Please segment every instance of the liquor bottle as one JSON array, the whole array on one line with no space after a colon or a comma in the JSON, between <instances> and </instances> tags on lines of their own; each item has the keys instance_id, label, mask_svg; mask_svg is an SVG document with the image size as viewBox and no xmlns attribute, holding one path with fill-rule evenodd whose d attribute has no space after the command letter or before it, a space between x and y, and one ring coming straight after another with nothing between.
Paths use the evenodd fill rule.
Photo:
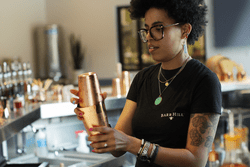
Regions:
<instances>
[{"instance_id":1,"label":"liquor bottle","mask_svg":"<svg viewBox=\"0 0 250 167\"><path fill-rule=\"evenodd\" d=\"M6 62L3 62L3 66L2 79L2 94L1 98L4 111L4 117L7 118L9 117L9 113L11 112L10 106L9 95L9 87L10 89L8 82L7 64Z\"/></svg>"},{"instance_id":2,"label":"liquor bottle","mask_svg":"<svg viewBox=\"0 0 250 167\"><path fill-rule=\"evenodd\" d=\"M13 98L15 99L18 93L19 93L18 90L17 74L16 66L14 62L12 62L11 65L11 74L12 86Z\"/></svg>"},{"instance_id":3,"label":"liquor bottle","mask_svg":"<svg viewBox=\"0 0 250 167\"><path fill-rule=\"evenodd\" d=\"M14 101L14 100L13 85L11 75L10 67L7 63L7 72L6 70L7 74L7 78L8 90L9 88L8 93L8 97L11 111L15 110L14 109L14 103L13 105Z\"/></svg>"},{"instance_id":4,"label":"liquor bottle","mask_svg":"<svg viewBox=\"0 0 250 167\"><path fill-rule=\"evenodd\" d=\"M27 64L27 74L29 83L32 84L32 72L31 65L28 61Z\"/></svg>"},{"instance_id":5,"label":"liquor bottle","mask_svg":"<svg viewBox=\"0 0 250 167\"><path fill-rule=\"evenodd\" d=\"M33 97L31 96L33 96L32 87L32 80L31 76L32 72L30 68L30 64L28 63L23 63L23 68L24 84L24 92L25 100L25 104L30 104Z\"/></svg>"},{"instance_id":6,"label":"liquor bottle","mask_svg":"<svg viewBox=\"0 0 250 167\"><path fill-rule=\"evenodd\" d=\"M13 61L11 64L11 72L12 76L11 74L12 80L12 87L13 97L14 101L13 99L14 112L18 112L20 109L21 107L22 109L22 103L19 98L20 94L19 96L18 87L17 71L17 67L15 63Z\"/></svg>"},{"instance_id":7,"label":"liquor bottle","mask_svg":"<svg viewBox=\"0 0 250 167\"><path fill-rule=\"evenodd\" d=\"M24 88L24 95L27 91L27 67L25 61L22 65L23 72L23 76Z\"/></svg>"},{"instance_id":8,"label":"liquor bottle","mask_svg":"<svg viewBox=\"0 0 250 167\"><path fill-rule=\"evenodd\" d=\"M18 64L18 70L17 74L18 78L17 76L18 82L18 86L19 98L22 102L22 106L26 105L25 104L24 93L24 85L23 72L22 65L20 61Z\"/></svg>"},{"instance_id":9,"label":"liquor bottle","mask_svg":"<svg viewBox=\"0 0 250 167\"><path fill-rule=\"evenodd\" d=\"M8 99L9 93L9 89L8 78L7 67L7 63L5 62L3 62L3 79L4 93L3 91L4 98Z\"/></svg>"}]
</instances>

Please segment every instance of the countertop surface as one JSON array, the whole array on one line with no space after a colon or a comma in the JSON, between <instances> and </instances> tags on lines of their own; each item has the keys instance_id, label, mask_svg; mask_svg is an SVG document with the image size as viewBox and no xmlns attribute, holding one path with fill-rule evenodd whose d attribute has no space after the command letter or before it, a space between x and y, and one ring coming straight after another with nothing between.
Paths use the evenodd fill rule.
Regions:
<instances>
[{"instance_id":1,"label":"countertop surface","mask_svg":"<svg viewBox=\"0 0 250 167\"><path fill-rule=\"evenodd\" d=\"M222 92L234 91L237 90L245 90L249 89L250 91L250 78L249 78L245 80L240 82L238 81L225 82L221 82L221 88Z\"/></svg>"},{"instance_id":2,"label":"countertop surface","mask_svg":"<svg viewBox=\"0 0 250 167\"><path fill-rule=\"evenodd\" d=\"M75 115L74 110L76 106L69 102L54 102L52 103L48 103L32 104L25 108L21 109L17 112L9 112L9 117L5 119L2 118L3 123L0 126L0 141L2 142L12 137L21 130L28 125L39 119L45 119L49 118L62 117ZM125 97L107 97L105 100L105 105L107 112L112 112L112 110L122 109L124 107L126 99Z\"/></svg>"}]
</instances>

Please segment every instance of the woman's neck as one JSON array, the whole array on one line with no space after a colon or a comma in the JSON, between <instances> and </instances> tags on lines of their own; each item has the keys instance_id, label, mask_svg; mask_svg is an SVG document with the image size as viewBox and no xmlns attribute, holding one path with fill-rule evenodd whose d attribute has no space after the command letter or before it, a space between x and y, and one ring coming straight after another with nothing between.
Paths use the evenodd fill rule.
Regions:
<instances>
[{"instance_id":1,"label":"woman's neck","mask_svg":"<svg viewBox=\"0 0 250 167\"><path fill-rule=\"evenodd\" d=\"M172 59L170 61L162 62L162 65L161 65L163 69L167 70L171 70L176 69L182 66L186 60L189 56L189 54L184 52L184 46L177 55Z\"/></svg>"}]
</instances>

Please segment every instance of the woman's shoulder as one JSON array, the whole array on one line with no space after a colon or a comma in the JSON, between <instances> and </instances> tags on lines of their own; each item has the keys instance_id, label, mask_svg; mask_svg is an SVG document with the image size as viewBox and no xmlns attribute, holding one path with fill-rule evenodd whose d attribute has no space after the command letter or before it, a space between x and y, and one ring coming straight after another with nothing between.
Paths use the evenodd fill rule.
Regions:
<instances>
[{"instance_id":1,"label":"woman's shoulder","mask_svg":"<svg viewBox=\"0 0 250 167\"><path fill-rule=\"evenodd\" d=\"M200 80L208 80L219 83L219 80L216 74L212 71L204 64L199 61L200 60L192 59L187 65L189 74L193 76L191 77L195 77L197 81Z\"/></svg>"},{"instance_id":2,"label":"woman's shoulder","mask_svg":"<svg viewBox=\"0 0 250 167\"><path fill-rule=\"evenodd\" d=\"M188 62L187 67L190 69L188 70L194 74L205 75L217 75L214 72L209 69L206 65L202 63L198 60L194 59L191 59L189 63Z\"/></svg>"}]
</instances>

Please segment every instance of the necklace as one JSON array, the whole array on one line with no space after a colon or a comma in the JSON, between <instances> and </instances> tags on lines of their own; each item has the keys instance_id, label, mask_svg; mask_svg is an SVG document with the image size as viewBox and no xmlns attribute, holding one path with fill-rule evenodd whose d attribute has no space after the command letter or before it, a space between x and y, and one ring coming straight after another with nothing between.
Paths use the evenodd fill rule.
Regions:
<instances>
[{"instance_id":1,"label":"necklace","mask_svg":"<svg viewBox=\"0 0 250 167\"><path fill-rule=\"evenodd\" d=\"M164 84L165 82L165 87L166 86L162 92L161 90L160 83L162 83L159 78L161 71L161 67L160 67L158 75L158 81L159 91L159 95L156 99L154 103L155 105L159 105L162 101L162 95L163 93L168 87L180 72L183 70L187 63L190 58L188 55L188 58L187 58L182 66L178 72L171 78L167 81L163 82ZM169 83L168 82L170 79L171 81ZM167 82L168 84L166 85Z\"/></svg>"},{"instance_id":2,"label":"necklace","mask_svg":"<svg viewBox=\"0 0 250 167\"><path fill-rule=\"evenodd\" d=\"M171 77L170 79L166 79L162 73L162 69L161 71L162 67L161 66L158 74L158 79L160 83L164 83L166 87L167 86L169 85L169 81L173 79L175 76ZM160 78L160 73L161 75L165 80L166 81L161 81Z\"/></svg>"}]
</instances>

